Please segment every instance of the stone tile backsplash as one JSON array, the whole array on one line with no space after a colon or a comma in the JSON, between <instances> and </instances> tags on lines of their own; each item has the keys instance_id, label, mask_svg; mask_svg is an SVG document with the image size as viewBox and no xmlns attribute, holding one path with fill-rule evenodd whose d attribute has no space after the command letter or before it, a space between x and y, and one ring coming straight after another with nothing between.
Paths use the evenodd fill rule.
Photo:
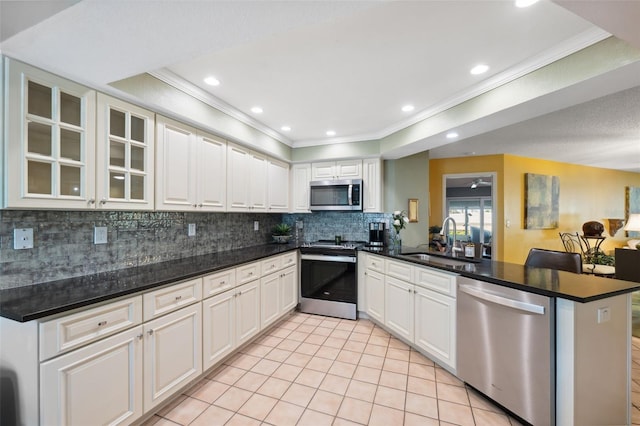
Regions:
<instances>
[{"instance_id":1,"label":"stone tile backsplash","mask_svg":"<svg viewBox=\"0 0 640 426\"><path fill-rule=\"evenodd\" d=\"M17 211L0 211L0 289L27 285L59 279L114 270L146 264L268 243L272 240L271 229L282 220L282 214L151 212ZM34 228L34 249L13 250L13 228ZM94 226L108 226L108 244L93 245ZM187 237L188 223L196 223L196 237ZM253 231L254 220L259 222L259 231Z\"/></svg>"},{"instance_id":2,"label":"stone tile backsplash","mask_svg":"<svg viewBox=\"0 0 640 426\"><path fill-rule=\"evenodd\" d=\"M341 235L344 241L368 241L368 222L389 221L390 214L372 214L345 212L318 212L310 214L204 213L169 212L87 211L24 211L0 210L0 289L16 287L83 275L109 271L192 256L263 244L271 242L271 229L281 221L290 224L295 229L296 222L301 222L303 226L299 242L333 239L335 235ZM34 228L34 249L13 250L13 232L14 228ZM94 226L108 226L108 244L93 244ZM196 237L187 237L188 223L196 223ZM254 220L259 222L259 231L253 231Z\"/></svg>"},{"instance_id":3,"label":"stone tile backsplash","mask_svg":"<svg viewBox=\"0 0 640 426\"><path fill-rule=\"evenodd\" d=\"M299 237L299 242L310 242L325 239L329 239L333 240L336 235L340 235L344 241L362 241L367 242L369 238L369 223L383 221L387 222L387 230L389 226L391 215L382 213L342 212L316 212L312 214L289 214L283 216L283 221L291 225L294 231L296 222L302 222L302 231Z\"/></svg>"}]
</instances>

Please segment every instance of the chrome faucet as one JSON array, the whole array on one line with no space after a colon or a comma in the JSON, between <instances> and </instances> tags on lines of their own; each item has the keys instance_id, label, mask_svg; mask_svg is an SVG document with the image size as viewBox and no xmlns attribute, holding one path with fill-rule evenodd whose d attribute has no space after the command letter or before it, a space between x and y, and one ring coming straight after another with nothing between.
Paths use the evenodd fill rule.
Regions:
<instances>
[{"instance_id":1,"label":"chrome faucet","mask_svg":"<svg viewBox=\"0 0 640 426\"><path fill-rule=\"evenodd\" d=\"M455 251L462 251L462 249L456 246L456 240L457 228L455 220L450 215L444 219L440 235L445 236L446 234L447 238L445 239L446 245L446 253L451 254L449 255L455 256ZM450 220L453 224L453 238L451 246L448 243L448 236L449 232L448 223Z\"/></svg>"}]
</instances>

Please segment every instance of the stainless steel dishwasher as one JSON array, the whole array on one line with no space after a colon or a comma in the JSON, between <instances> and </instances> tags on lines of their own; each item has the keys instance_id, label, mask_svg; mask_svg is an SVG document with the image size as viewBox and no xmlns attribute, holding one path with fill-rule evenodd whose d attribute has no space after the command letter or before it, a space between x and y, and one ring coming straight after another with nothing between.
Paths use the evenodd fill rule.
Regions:
<instances>
[{"instance_id":1,"label":"stainless steel dishwasher","mask_svg":"<svg viewBox=\"0 0 640 426\"><path fill-rule=\"evenodd\" d=\"M465 382L533 425L555 425L555 402L554 307L551 298L463 277L457 277L457 343L458 353L457 375Z\"/></svg>"}]
</instances>

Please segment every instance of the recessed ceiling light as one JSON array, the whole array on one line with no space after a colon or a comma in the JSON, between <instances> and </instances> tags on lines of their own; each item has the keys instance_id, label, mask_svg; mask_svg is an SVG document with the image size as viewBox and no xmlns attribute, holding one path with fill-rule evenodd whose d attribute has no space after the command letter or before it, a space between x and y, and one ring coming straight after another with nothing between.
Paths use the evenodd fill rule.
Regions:
<instances>
[{"instance_id":1,"label":"recessed ceiling light","mask_svg":"<svg viewBox=\"0 0 640 426\"><path fill-rule=\"evenodd\" d=\"M446 138L449 139L453 139L458 138L459 134L456 132L450 132L446 134Z\"/></svg>"},{"instance_id":2,"label":"recessed ceiling light","mask_svg":"<svg viewBox=\"0 0 640 426\"><path fill-rule=\"evenodd\" d=\"M409 112L413 111L415 107L412 105L405 105L401 108L403 112Z\"/></svg>"},{"instance_id":3,"label":"recessed ceiling light","mask_svg":"<svg viewBox=\"0 0 640 426\"><path fill-rule=\"evenodd\" d=\"M256 114L260 114L263 113L263 109L262 108L258 106L255 106L251 108L251 111Z\"/></svg>"},{"instance_id":4,"label":"recessed ceiling light","mask_svg":"<svg viewBox=\"0 0 640 426\"><path fill-rule=\"evenodd\" d=\"M336 132L332 130L330 130L326 132L326 135L332 137L330 136L335 136L336 134Z\"/></svg>"},{"instance_id":5,"label":"recessed ceiling light","mask_svg":"<svg viewBox=\"0 0 640 426\"><path fill-rule=\"evenodd\" d=\"M287 125L283 126L282 125L281 130L287 132L291 130L291 127L289 126L285 126Z\"/></svg>"},{"instance_id":6,"label":"recessed ceiling light","mask_svg":"<svg viewBox=\"0 0 640 426\"><path fill-rule=\"evenodd\" d=\"M484 64L479 64L472 68L470 71L471 74L476 75L482 74L488 71L489 68L490 67Z\"/></svg>"},{"instance_id":7,"label":"recessed ceiling light","mask_svg":"<svg viewBox=\"0 0 640 426\"><path fill-rule=\"evenodd\" d=\"M218 86L220 83L220 81L216 78L212 76L211 76L204 78L204 82L209 85L214 86Z\"/></svg>"},{"instance_id":8,"label":"recessed ceiling light","mask_svg":"<svg viewBox=\"0 0 640 426\"><path fill-rule=\"evenodd\" d=\"M530 6L538 2L538 0L515 0L515 6L521 8L525 8Z\"/></svg>"}]
</instances>

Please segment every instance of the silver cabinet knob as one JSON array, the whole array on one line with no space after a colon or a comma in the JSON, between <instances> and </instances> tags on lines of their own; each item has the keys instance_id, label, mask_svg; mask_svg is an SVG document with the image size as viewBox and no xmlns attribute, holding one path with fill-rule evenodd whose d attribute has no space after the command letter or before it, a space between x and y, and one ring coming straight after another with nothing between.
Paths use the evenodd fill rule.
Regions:
<instances>
[{"instance_id":1,"label":"silver cabinet knob","mask_svg":"<svg viewBox=\"0 0 640 426\"><path fill-rule=\"evenodd\" d=\"M106 198L102 198L100 201L100 204L103 205L107 203L107 202Z\"/></svg>"},{"instance_id":2,"label":"silver cabinet knob","mask_svg":"<svg viewBox=\"0 0 640 426\"><path fill-rule=\"evenodd\" d=\"M143 334L140 334L136 336L138 339L138 340L142 340L143 338Z\"/></svg>"},{"instance_id":3,"label":"silver cabinet knob","mask_svg":"<svg viewBox=\"0 0 640 426\"><path fill-rule=\"evenodd\" d=\"M92 198L87 201L88 205L92 205L95 204L95 200L96 199Z\"/></svg>"},{"instance_id":4,"label":"silver cabinet knob","mask_svg":"<svg viewBox=\"0 0 640 426\"><path fill-rule=\"evenodd\" d=\"M148 332L149 335L153 335L154 332L153 329L150 329Z\"/></svg>"}]
</instances>

